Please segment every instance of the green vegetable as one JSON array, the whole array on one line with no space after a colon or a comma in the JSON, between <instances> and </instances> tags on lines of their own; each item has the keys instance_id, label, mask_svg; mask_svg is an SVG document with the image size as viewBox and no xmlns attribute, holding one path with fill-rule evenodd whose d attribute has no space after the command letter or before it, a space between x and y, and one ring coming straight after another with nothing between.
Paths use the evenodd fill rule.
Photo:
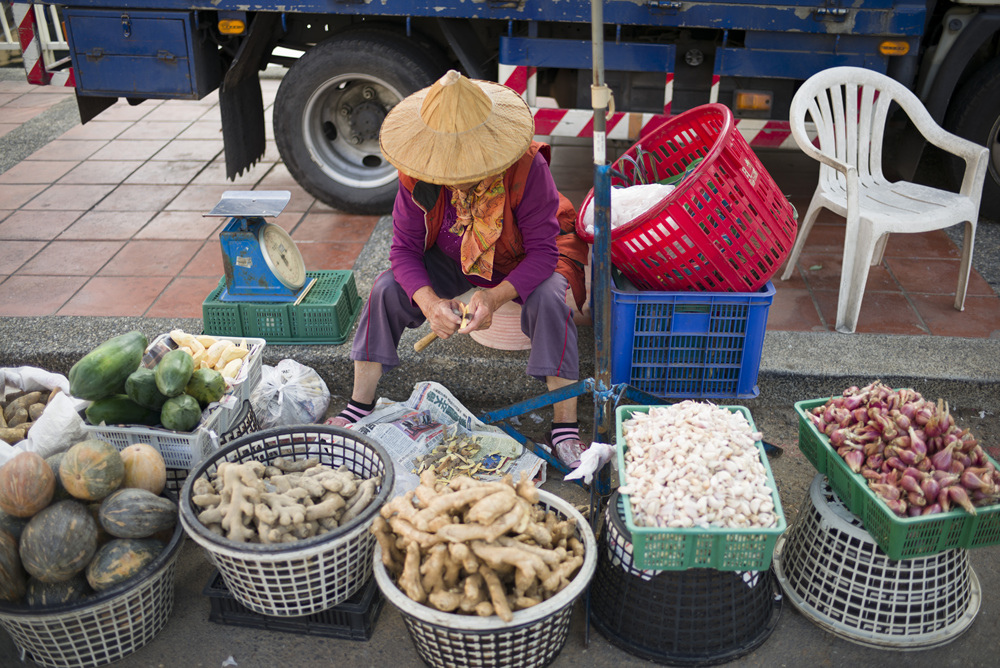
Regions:
<instances>
[{"instance_id":1,"label":"green vegetable","mask_svg":"<svg viewBox=\"0 0 1000 668\"><path fill-rule=\"evenodd\" d=\"M220 372L212 369L202 368L193 372L192 376L186 387L185 392L199 401L203 406L220 400L226 391L226 381Z\"/></svg>"},{"instance_id":2,"label":"green vegetable","mask_svg":"<svg viewBox=\"0 0 1000 668\"><path fill-rule=\"evenodd\" d=\"M181 394L166 401L160 413L160 421L163 427L171 430L187 432L195 428L201 419L201 409L197 400L188 394Z\"/></svg>"},{"instance_id":3,"label":"green vegetable","mask_svg":"<svg viewBox=\"0 0 1000 668\"><path fill-rule=\"evenodd\" d=\"M159 411L165 401L169 398L160 391L157 387L154 370L141 366L126 379L125 386L125 392L130 399L141 406L152 410Z\"/></svg>"},{"instance_id":4,"label":"green vegetable","mask_svg":"<svg viewBox=\"0 0 1000 668\"><path fill-rule=\"evenodd\" d=\"M170 351L165 354L155 368L155 383L161 393L168 397L175 397L182 394L194 371L194 360L185 350L176 349Z\"/></svg>"},{"instance_id":5,"label":"green vegetable","mask_svg":"<svg viewBox=\"0 0 1000 668\"><path fill-rule=\"evenodd\" d=\"M160 420L159 412L142 406L135 402L126 395L120 394L96 400L84 411L88 422L93 425L100 425L102 422L107 425L134 424L152 426L157 425Z\"/></svg>"},{"instance_id":6,"label":"green vegetable","mask_svg":"<svg viewBox=\"0 0 1000 668\"><path fill-rule=\"evenodd\" d=\"M75 363L69 372L70 394L81 399L96 400L115 394L124 393L124 384L129 375L139 367L148 342L145 336L137 330L107 340Z\"/></svg>"}]
</instances>

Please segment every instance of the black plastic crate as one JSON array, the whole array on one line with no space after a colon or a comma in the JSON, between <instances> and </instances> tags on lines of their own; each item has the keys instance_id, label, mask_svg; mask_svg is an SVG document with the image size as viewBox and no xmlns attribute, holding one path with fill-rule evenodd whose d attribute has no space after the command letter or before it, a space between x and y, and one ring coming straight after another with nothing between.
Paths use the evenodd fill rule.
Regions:
<instances>
[{"instance_id":1,"label":"black plastic crate","mask_svg":"<svg viewBox=\"0 0 1000 668\"><path fill-rule=\"evenodd\" d=\"M374 579L370 577L363 587L346 601L328 610L300 617L278 617L263 615L249 609L236 600L228 590L221 575L215 570L203 592L211 601L210 621L221 624L340 639L365 641L369 640L385 600Z\"/></svg>"}]
</instances>

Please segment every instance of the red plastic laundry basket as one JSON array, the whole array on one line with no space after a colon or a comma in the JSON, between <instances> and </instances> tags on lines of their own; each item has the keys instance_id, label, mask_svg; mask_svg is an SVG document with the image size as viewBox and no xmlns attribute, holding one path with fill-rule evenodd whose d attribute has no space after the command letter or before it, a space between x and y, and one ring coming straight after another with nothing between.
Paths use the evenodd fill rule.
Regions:
<instances>
[{"instance_id":1,"label":"red plastic laundry basket","mask_svg":"<svg viewBox=\"0 0 1000 668\"><path fill-rule=\"evenodd\" d=\"M685 175L673 191L647 212L611 231L611 262L641 290L757 292L776 273L792 248L797 227L793 208L735 126L731 111L725 105L713 103L697 107L670 119L635 144L613 165L612 187L666 181ZM593 234L583 225L583 213L592 204L593 188L580 208L576 228L580 237L593 244Z\"/></svg>"}]
</instances>

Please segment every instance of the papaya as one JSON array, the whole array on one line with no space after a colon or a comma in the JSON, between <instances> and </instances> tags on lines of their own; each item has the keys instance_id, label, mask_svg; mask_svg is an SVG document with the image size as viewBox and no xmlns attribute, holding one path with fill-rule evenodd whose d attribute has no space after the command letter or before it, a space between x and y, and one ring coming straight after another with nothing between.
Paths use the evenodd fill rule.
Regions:
<instances>
[{"instance_id":1,"label":"papaya","mask_svg":"<svg viewBox=\"0 0 1000 668\"><path fill-rule=\"evenodd\" d=\"M165 403L161 411L160 420L163 427L176 431L188 432L194 429L200 421L201 415L201 409L197 399L187 394L181 394L170 399Z\"/></svg>"},{"instance_id":2,"label":"papaya","mask_svg":"<svg viewBox=\"0 0 1000 668\"><path fill-rule=\"evenodd\" d=\"M85 410L85 415L89 423L93 425L139 425L154 426L159 424L159 411L144 407L134 401L124 394L116 394L92 402Z\"/></svg>"},{"instance_id":3,"label":"papaya","mask_svg":"<svg viewBox=\"0 0 1000 668\"><path fill-rule=\"evenodd\" d=\"M160 392L169 398L181 395L184 391L194 371L194 360L185 350L176 349L168 352L164 355L154 369L156 385Z\"/></svg>"},{"instance_id":4,"label":"papaya","mask_svg":"<svg viewBox=\"0 0 1000 668\"><path fill-rule=\"evenodd\" d=\"M154 370L140 366L125 380L125 393L134 402L148 409L159 411L164 403L169 397L160 392L156 384Z\"/></svg>"},{"instance_id":5,"label":"papaya","mask_svg":"<svg viewBox=\"0 0 1000 668\"><path fill-rule=\"evenodd\" d=\"M226 391L226 384L225 379L220 372L213 369L202 368L194 371L185 389L185 393L195 398L203 406L219 401Z\"/></svg>"},{"instance_id":6,"label":"papaya","mask_svg":"<svg viewBox=\"0 0 1000 668\"><path fill-rule=\"evenodd\" d=\"M148 344L147 338L140 331L132 331L107 340L75 363L71 368L68 377L71 395L80 399L95 400L116 394L124 393L125 382L129 375L139 367L144 352Z\"/></svg>"}]
</instances>

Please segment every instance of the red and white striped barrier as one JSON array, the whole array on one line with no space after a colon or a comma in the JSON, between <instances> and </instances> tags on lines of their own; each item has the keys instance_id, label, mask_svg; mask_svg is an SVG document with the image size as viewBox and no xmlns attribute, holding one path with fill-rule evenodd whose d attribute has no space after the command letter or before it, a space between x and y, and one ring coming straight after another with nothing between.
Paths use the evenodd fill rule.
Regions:
<instances>
[{"instance_id":1,"label":"red and white striped barrier","mask_svg":"<svg viewBox=\"0 0 1000 668\"><path fill-rule=\"evenodd\" d=\"M71 87L75 87L75 77L71 67L64 70L53 72L47 71L42 56L41 41L38 35L34 5L26 2L14 2L12 6L22 52L22 56L28 83L40 85L53 85Z\"/></svg>"}]
</instances>

